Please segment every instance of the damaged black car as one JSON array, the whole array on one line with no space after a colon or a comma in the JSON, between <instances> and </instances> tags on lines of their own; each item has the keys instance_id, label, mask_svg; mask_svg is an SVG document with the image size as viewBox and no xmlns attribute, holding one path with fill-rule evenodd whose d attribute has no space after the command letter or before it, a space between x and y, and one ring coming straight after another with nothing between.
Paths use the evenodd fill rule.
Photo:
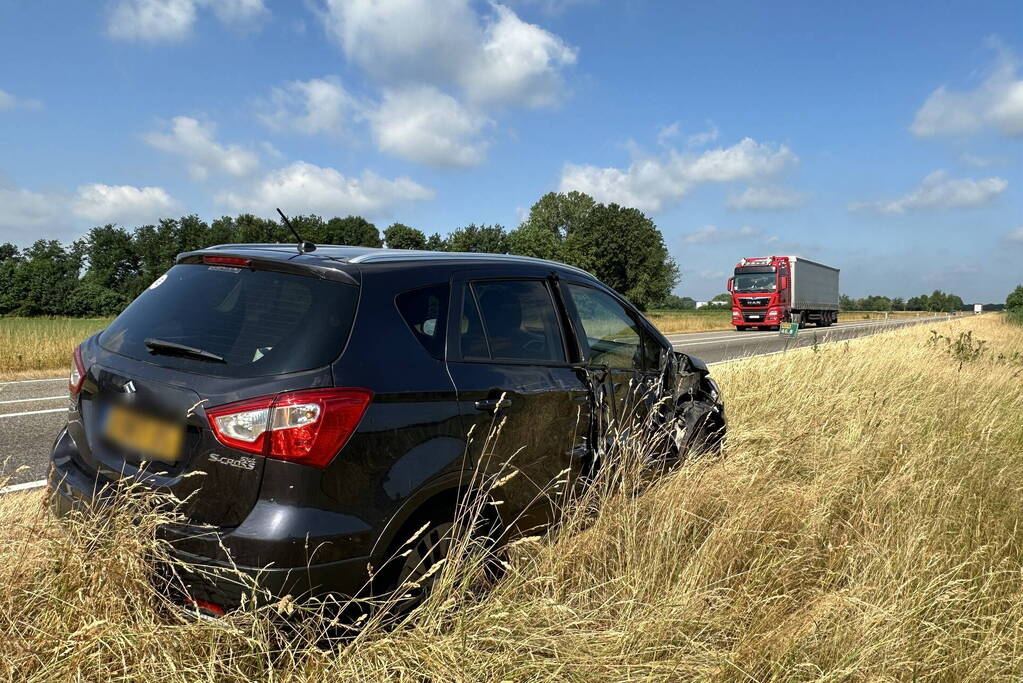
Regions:
<instances>
[{"instance_id":1,"label":"damaged black car","mask_svg":"<svg viewBox=\"0 0 1023 683\"><path fill-rule=\"evenodd\" d=\"M434 545L391 562L391 583L428 570L471 481L511 464L519 475L504 485L502 505L492 508L505 539L555 522L557 508L545 492L550 482L568 476L583 479L599 467L611 424L653 409L681 425L669 457L677 458L691 448L715 448L725 433L725 410L705 364L674 351L669 341L625 299L580 268L527 257L322 246L309 252L286 245L229 245L185 253L105 330L87 340L74 352L68 422L54 444L49 484L57 514L94 505L127 480L176 495L187 521L165 529L176 555L193 566L223 567L252 576L273 596L357 595L371 585L371 567L382 567L412 535ZM194 603L215 614L239 605L242 584L198 574L186 580ZM502 431L496 444L485 438L498 421Z\"/></svg>"}]
</instances>

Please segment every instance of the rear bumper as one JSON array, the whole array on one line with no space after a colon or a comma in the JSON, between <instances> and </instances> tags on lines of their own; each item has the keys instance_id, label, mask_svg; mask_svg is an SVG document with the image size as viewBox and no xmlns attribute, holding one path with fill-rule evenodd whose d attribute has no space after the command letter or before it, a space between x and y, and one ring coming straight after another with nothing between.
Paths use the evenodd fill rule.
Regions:
<instances>
[{"instance_id":1,"label":"rear bumper","mask_svg":"<svg viewBox=\"0 0 1023 683\"><path fill-rule=\"evenodd\" d=\"M311 509L258 503L241 526L232 528L169 526L163 528L159 536L169 544L176 576L170 585L185 588L190 597L229 609L240 605L244 594L252 597L254 585L265 599L288 596L296 599L329 593L351 596L360 595L367 586L369 558L361 553L344 554L344 548L356 546L355 537L371 534L363 522L349 516L326 513L310 518ZM82 470L75 462L73 441L64 429L55 441L48 481L50 509L57 517L64 517L74 511L83 511L111 503L115 483ZM321 525L312 537L312 529L307 527L315 522ZM325 522L335 524L330 530L322 527Z\"/></svg>"}]
</instances>

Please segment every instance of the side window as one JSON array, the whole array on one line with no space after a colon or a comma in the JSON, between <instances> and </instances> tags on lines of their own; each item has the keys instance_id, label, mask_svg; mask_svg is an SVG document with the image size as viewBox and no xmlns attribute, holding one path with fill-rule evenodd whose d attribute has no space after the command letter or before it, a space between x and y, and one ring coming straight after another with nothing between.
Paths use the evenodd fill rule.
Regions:
<instances>
[{"instance_id":1,"label":"side window","mask_svg":"<svg viewBox=\"0 0 1023 683\"><path fill-rule=\"evenodd\" d=\"M645 369L648 371L655 371L660 369L662 356L666 352L663 346L650 334L645 330L641 330L645 355Z\"/></svg>"},{"instance_id":2,"label":"side window","mask_svg":"<svg viewBox=\"0 0 1023 683\"><path fill-rule=\"evenodd\" d=\"M443 360L444 352L449 287L446 283L412 290L400 294L395 298L396 305L403 319L423 347L434 357Z\"/></svg>"},{"instance_id":3,"label":"side window","mask_svg":"<svg viewBox=\"0 0 1023 683\"><path fill-rule=\"evenodd\" d=\"M639 328L621 304L607 294L592 288L568 283L567 288L578 314L589 351L590 363L607 366L613 369L640 370L644 369L644 337L648 336Z\"/></svg>"},{"instance_id":4,"label":"side window","mask_svg":"<svg viewBox=\"0 0 1023 683\"><path fill-rule=\"evenodd\" d=\"M484 333L474 292L469 285L465 285L463 292L463 300L459 331L459 340L461 357L466 360L489 360L491 356Z\"/></svg>"},{"instance_id":5,"label":"side window","mask_svg":"<svg viewBox=\"0 0 1023 683\"><path fill-rule=\"evenodd\" d=\"M565 362L565 355L557 313L551 295L545 282L537 280L510 281L481 281L472 283L465 296L468 302L470 292L474 293L482 323L487 345L493 359L525 360ZM472 322L470 316L465 317L470 321L463 334L463 357L468 357L465 338L471 339Z\"/></svg>"}]
</instances>

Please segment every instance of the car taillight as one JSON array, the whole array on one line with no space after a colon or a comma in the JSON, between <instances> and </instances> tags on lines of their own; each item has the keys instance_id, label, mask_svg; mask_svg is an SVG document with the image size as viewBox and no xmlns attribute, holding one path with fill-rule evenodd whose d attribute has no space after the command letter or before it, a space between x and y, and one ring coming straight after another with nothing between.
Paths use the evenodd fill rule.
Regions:
<instances>
[{"instance_id":1,"label":"car taillight","mask_svg":"<svg viewBox=\"0 0 1023 683\"><path fill-rule=\"evenodd\" d=\"M75 348L72 357L68 385L69 391L72 396L77 395L80 391L85 379L86 372L82 358L81 351L81 346Z\"/></svg>"},{"instance_id":2,"label":"car taillight","mask_svg":"<svg viewBox=\"0 0 1023 683\"><path fill-rule=\"evenodd\" d=\"M296 390L295 391L243 401L212 408L206 411L216 438L224 445L248 452L322 468L328 465L354 432L372 398L372 391L358 388Z\"/></svg>"}]
</instances>

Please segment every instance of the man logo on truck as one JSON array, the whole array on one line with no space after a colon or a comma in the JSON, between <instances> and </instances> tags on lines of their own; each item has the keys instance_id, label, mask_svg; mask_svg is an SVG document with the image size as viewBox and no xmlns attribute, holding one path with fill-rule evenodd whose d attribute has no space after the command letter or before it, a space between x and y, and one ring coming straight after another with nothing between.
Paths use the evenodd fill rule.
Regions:
<instances>
[{"instance_id":1,"label":"man logo on truck","mask_svg":"<svg viewBox=\"0 0 1023 683\"><path fill-rule=\"evenodd\" d=\"M795 256L771 256L767 257L744 258L736 265L733 277L728 280L727 287L732 297L732 323L739 332L748 329L779 329L782 324L799 318L801 324L813 323L818 327L826 327L838 321L839 283L839 269Z\"/></svg>"}]
</instances>

